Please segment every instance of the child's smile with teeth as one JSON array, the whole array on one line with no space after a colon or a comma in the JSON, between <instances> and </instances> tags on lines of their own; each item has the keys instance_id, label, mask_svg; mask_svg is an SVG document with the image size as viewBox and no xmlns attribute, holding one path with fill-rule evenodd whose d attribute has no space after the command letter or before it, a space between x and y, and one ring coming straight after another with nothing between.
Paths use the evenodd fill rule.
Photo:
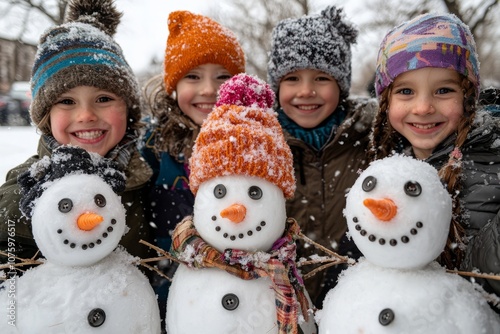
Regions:
<instances>
[{"instance_id":1,"label":"child's smile with teeth","mask_svg":"<svg viewBox=\"0 0 500 334\"><path fill-rule=\"evenodd\" d=\"M418 123L412 123L412 127L413 126L417 128L424 129L429 129L435 127L437 123L420 124Z\"/></svg>"},{"instance_id":2,"label":"child's smile with teeth","mask_svg":"<svg viewBox=\"0 0 500 334\"><path fill-rule=\"evenodd\" d=\"M320 107L318 106L320 105L297 105L296 107L301 110L310 111L310 110L314 110Z\"/></svg>"},{"instance_id":3,"label":"child's smile with teeth","mask_svg":"<svg viewBox=\"0 0 500 334\"><path fill-rule=\"evenodd\" d=\"M100 130L95 130L91 131L78 131L74 133L75 136L82 139L95 139L103 135L104 133L104 131Z\"/></svg>"}]
</instances>

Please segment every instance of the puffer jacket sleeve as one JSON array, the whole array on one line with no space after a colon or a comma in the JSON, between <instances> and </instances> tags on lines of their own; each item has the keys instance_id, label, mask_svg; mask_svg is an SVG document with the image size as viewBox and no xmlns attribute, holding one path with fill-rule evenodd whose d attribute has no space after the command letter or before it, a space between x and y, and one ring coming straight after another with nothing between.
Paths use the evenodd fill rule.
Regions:
<instances>
[{"instance_id":1,"label":"puffer jacket sleeve","mask_svg":"<svg viewBox=\"0 0 500 334\"><path fill-rule=\"evenodd\" d=\"M479 111L475 122L481 125L470 133L468 144L468 148L465 152L465 159L471 161L463 165L466 173L464 195L462 199L465 203L466 213L469 218L466 230L469 240L469 244L467 248L465 263L462 267L467 270L478 269L481 273L500 275L500 119ZM486 291L500 295L500 281L478 279Z\"/></svg>"},{"instance_id":2,"label":"puffer jacket sleeve","mask_svg":"<svg viewBox=\"0 0 500 334\"><path fill-rule=\"evenodd\" d=\"M477 235L471 240L471 244L469 246L469 251L467 255L469 266L476 268L482 273L500 275L500 214L496 214L495 218L478 231ZM483 286L489 292L500 296L500 281L489 279L490 280L485 280Z\"/></svg>"},{"instance_id":3,"label":"puffer jacket sleeve","mask_svg":"<svg viewBox=\"0 0 500 334\"><path fill-rule=\"evenodd\" d=\"M34 156L22 164L14 168L7 173L6 182L0 188L0 250L7 253L10 253L20 258L30 258L34 256L38 249L32 235L31 228L31 222L21 214L19 207L20 197L20 189L17 183L17 179L18 175L27 170L34 162L38 160L38 156ZM7 258L0 255L0 263L6 263ZM14 252L5 252L8 250L14 250Z\"/></svg>"}]
</instances>

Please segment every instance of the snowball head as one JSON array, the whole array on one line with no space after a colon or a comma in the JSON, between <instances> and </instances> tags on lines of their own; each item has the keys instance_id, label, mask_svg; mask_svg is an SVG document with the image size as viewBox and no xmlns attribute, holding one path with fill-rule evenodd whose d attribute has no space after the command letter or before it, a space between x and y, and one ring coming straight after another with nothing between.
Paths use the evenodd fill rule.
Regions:
<instances>
[{"instance_id":1,"label":"snowball head","mask_svg":"<svg viewBox=\"0 0 500 334\"><path fill-rule=\"evenodd\" d=\"M445 247L452 214L452 199L442 184L435 168L428 164L410 157L398 155L373 162L359 177L347 195L346 206L344 213L347 220L349 233L360 250L371 263L384 267L395 268L420 268L435 260Z\"/></svg>"},{"instance_id":2,"label":"snowball head","mask_svg":"<svg viewBox=\"0 0 500 334\"><path fill-rule=\"evenodd\" d=\"M254 252L270 250L274 242L283 235L286 225L286 218L285 199L280 188L264 179L249 176L235 175L229 176L217 177L205 182L201 185L195 198L194 209L194 224L201 237L208 243L221 252L228 248ZM242 207L244 217L240 222L235 222L224 216L223 211L236 204Z\"/></svg>"},{"instance_id":3,"label":"snowball head","mask_svg":"<svg viewBox=\"0 0 500 334\"><path fill-rule=\"evenodd\" d=\"M78 174L71 174L48 184L41 197L36 200L32 218L32 227L35 240L44 257L51 262L68 266L86 266L97 262L109 255L116 247L125 232L125 211L119 196L115 194L109 185L96 175ZM92 213L102 217L102 222L90 230L83 230L79 228L77 222L80 216L87 213Z\"/></svg>"}]
</instances>

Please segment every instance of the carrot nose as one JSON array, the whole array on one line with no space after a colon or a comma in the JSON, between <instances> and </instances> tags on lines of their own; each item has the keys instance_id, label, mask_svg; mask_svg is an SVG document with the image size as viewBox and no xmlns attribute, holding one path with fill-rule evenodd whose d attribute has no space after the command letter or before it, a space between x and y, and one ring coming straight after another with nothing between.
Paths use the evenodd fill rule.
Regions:
<instances>
[{"instance_id":1,"label":"carrot nose","mask_svg":"<svg viewBox=\"0 0 500 334\"><path fill-rule=\"evenodd\" d=\"M397 206L392 200L384 198L385 199L376 199L368 198L363 201L364 205L372 212L374 216L383 221L389 221L396 215L397 211Z\"/></svg>"},{"instance_id":2,"label":"carrot nose","mask_svg":"<svg viewBox=\"0 0 500 334\"><path fill-rule=\"evenodd\" d=\"M239 223L245 218L246 212L246 207L240 204L234 204L224 209L220 212L221 217L230 219L231 221L235 223Z\"/></svg>"},{"instance_id":3,"label":"carrot nose","mask_svg":"<svg viewBox=\"0 0 500 334\"><path fill-rule=\"evenodd\" d=\"M97 214L93 213L84 213L79 216L77 220L77 225L81 230L88 231L92 230L94 228L98 225L103 221L103 217Z\"/></svg>"}]
</instances>

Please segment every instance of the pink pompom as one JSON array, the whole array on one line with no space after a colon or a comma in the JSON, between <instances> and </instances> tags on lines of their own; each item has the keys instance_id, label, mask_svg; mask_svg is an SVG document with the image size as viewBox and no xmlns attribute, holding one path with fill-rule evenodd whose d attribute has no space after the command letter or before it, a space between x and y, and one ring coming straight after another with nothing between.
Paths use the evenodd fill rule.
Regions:
<instances>
[{"instance_id":1,"label":"pink pompom","mask_svg":"<svg viewBox=\"0 0 500 334\"><path fill-rule=\"evenodd\" d=\"M223 105L235 105L249 107L266 108L270 108L273 106L275 95L268 84L264 81L252 75L243 73L234 76L225 82L220 86L218 100L216 103L216 107Z\"/></svg>"}]
</instances>

